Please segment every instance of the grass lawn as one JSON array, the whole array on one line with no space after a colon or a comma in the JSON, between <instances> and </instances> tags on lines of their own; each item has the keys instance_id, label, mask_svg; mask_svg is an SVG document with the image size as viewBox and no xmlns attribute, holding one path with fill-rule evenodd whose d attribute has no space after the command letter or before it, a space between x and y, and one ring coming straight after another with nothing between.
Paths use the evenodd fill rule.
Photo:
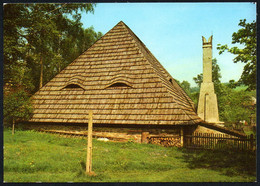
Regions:
<instances>
[{"instance_id":1,"label":"grass lawn","mask_svg":"<svg viewBox=\"0 0 260 186\"><path fill-rule=\"evenodd\" d=\"M252 153L239 153L231 151L222 152L218 151L198 151L194 152L183 149L172 148L168 148L150 144L139 144L130 142L124 143L104 142L93 139L93 170L97 176L92 177L85 175L85 167L87 143L87 139L75 138L65 138L51 134L47 134L31 131L27 131L17 130L14 136L11 135L11 130L4 130L4 181L7 182L252 182L256 181L256 156Z\"/></svg>"},{"instance_id":2,"label":"grass lawn","mask_svg":"<svg viewBox=\"0 0 260 186\"><path fill-rule=\"evenodd\" d=\"M237 87L236 86L235 91L237 91L246 90L248 87L249 86L241 85Z\"/></svg>"}]
</instances>

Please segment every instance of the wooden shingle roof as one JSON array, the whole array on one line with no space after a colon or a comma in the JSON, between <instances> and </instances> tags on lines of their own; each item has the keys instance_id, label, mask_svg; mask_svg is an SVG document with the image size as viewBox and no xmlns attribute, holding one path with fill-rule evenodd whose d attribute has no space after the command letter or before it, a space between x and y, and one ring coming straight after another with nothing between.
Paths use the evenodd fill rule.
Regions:
<instances>
[{"instance_id":1,"label":"wooden shingle roof","mask_svg":"<svg viewBox=\"0 0 260 186\"><path fill-rule=\"evenodd\" d=\"M37 92L32 98L33 102L34 110L33 116L30 121L35 122L88 123L88 111L93 109L93 123L104 124L134 124L155 125L159 124L168 125L195 124L202 121L195 112L192 100L187 95L134 33L121 21L100 39Z\"/></svg>"}]
</instances>

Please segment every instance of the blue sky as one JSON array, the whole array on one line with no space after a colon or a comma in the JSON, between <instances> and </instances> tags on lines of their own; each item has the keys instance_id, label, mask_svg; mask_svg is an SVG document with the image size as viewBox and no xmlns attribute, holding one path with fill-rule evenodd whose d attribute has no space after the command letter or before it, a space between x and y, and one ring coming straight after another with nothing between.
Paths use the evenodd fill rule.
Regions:
<instances>
[{"instance_id":1,"label":"blue sky","mask_svg":"<svg viewBox=\"0 0 260 186\"><path fill-rule=\"evenodd\" d=\"M193 79L197 74L202 73L202 35L208 39L213 34L213 58L216 58L221 70L222 82L227 82L232 79L238 80L242 72L244 64L239 63L235 64L232 60L235 56L228 53L218 55L217 44L227 44L231 47L232 34L242 27L238 27L239 19L247 19L247 23L256 20L256 4L250 3L98 3L93 14L82 14L82 23L85 28L93 26L95 31L99 31L104 34L114 27L121 19L141 40L172 76L176 79L180 81L186 80L190 83L192 87L196 85Z\"/></svg>"}]
</instances>

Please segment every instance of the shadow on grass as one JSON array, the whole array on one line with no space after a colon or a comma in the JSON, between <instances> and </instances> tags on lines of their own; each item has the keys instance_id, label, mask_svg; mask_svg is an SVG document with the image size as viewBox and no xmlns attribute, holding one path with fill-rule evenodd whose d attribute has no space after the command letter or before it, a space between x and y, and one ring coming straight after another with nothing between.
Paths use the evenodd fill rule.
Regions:
<instances>
[{"instance_id":1,"label":"shadow on grass","mask_svg":"<svg viewBox=\"0 0 260 186\"><path fill-rule=\"evenodd\" d=\"M93 176L92 174L91 176L86 174L86 162L82 160L79 162L80 166L80 167L76 173L74 178L76 182L92 182L90 181L97 182L101 182L105 180L110 180L110 177L106 175L102 174L104 173L99 173L97 174L93 172Z\"/></svg>"},{"instance_id":2,"label":"shadow on grass","mask_svg":"<svg viewBox=\"0 0 260 186\"><path fill-rule=\"evenodd\" d=\"M178 149L183 152L183 156L179 158L184 159L184 161L188 163L188 167L192 169L199 168L205 168L219 171L223 174L229 176L238 176L236 175L245 176L256 176L256 153L252 152L245 152L228 149L214 150L201 150L203 149L197 150L188 149L182 148L184 149Z\"/></svg>"}]
</instances>

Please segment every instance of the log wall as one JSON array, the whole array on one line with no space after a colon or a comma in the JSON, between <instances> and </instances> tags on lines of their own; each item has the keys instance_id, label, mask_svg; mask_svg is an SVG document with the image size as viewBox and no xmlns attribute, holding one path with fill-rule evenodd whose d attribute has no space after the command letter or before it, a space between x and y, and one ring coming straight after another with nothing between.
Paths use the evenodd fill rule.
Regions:
<instances>
[{"instance_id":1,"label":"log wall","mask_svg":"<svg viewBox=\"0 0 260 186\"><path fill-rule=\"evenodd\" d=\"M142 141L142 133L146 133L147 137L164 136L170 137L171 138L175 138L177 134L178 136L180 133L180 128L166 129L150 128L130 128L132 127L125 128L99 127L95 127L95 124L93 127L93 137L96 138L108 138L109 140L118 141L131 141L141 143ZM22 128L29 130L33 130L49 132L55 132L66 133L87 135L88 126L84 126L61 125L55 124L32 124L28 123L26 124L22 124ZM148 139L147 141L143 139L144 143L150 142Z\"/></svg>"}]
</instances>

